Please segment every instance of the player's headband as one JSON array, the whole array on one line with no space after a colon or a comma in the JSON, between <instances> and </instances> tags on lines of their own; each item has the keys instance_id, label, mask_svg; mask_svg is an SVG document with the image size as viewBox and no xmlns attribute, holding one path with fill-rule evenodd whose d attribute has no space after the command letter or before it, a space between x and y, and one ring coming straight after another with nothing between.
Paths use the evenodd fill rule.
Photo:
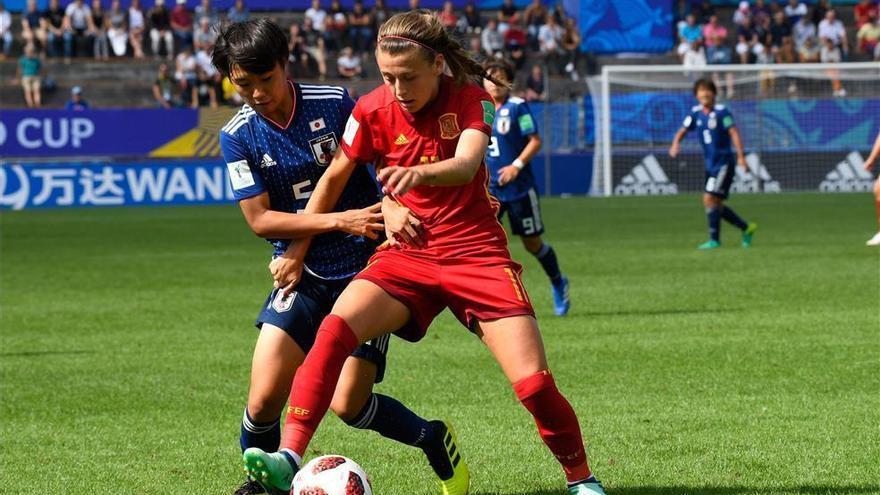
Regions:
<instances>
[{"instance_id":1,"label":"player's headband","mask_svg":"<svg viewBox=\"0 0 880 495\"><path fill-rule=\"evenodd\" d=\"M380 42L386 39L393 39L406 41L415 44L424 48L434 53L438 52L433 48L414 39L402 36L392 35L384 35L379 40Z\"/></svg>"}]
</instances>

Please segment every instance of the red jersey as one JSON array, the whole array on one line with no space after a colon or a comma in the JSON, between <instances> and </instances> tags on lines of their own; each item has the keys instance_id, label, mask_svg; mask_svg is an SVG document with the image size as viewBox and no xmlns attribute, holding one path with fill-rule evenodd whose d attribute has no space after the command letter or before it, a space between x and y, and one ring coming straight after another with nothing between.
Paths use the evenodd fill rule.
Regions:
<instances>
[{"instance_id":1,"label":"red jersey","mask_svg":"<svg viewBox=\"0 0 880 495\"><path fill-rule=\"evenodd\" d=\"M456 85L450 77L443 75L437 99L414 115L403 109L385 85L374 90L360 99L352 112L342 139L342 150L352 161L404 167L437 162L454 157L460 134L467 129L475 129L491 136L495 108L492 98L481 88L474 84ZM397 199L420 218L427 234L426 250L435 254L462 256L498 254L508 257L506 236L497 218L498 203L488 192L488 170L483 162L471 182L461 186L417 186Z\"/></svg>"}]
</instances>

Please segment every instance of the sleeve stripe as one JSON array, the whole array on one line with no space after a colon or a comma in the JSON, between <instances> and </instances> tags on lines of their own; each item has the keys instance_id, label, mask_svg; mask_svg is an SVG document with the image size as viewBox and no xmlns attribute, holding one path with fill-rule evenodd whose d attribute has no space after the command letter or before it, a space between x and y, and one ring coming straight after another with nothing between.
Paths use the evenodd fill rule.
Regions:
<instances>
[{"instance_id":1,"label":"sleeve stripe","mask_svg":"<svg viewBox=\"0 0 880 495\"><path fill-rule=\"evenodd\" d=\"M343 98L342 94L326 94L308 95L304 94L302 98L305 100L329 99L337 99L342 100Z\"/></svg>"}]
</instances>

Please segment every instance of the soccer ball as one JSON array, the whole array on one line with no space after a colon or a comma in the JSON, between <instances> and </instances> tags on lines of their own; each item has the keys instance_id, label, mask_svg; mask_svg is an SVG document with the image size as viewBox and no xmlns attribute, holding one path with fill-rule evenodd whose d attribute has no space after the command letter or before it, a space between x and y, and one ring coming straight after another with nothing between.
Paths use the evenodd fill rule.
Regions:
<instances>
[{"instance_id":1,"label":"soccer ball","mask_svg":"<svg viewBox=\"0 0 880 495\"><path fill-rule=\"evenodd\" d=\"M350 459L339 455L326 455L313 459L300 469L294 477L292 490L289 495L372 495L372 490L368 476L360 466Z\"/></svg>"}]
</instances>

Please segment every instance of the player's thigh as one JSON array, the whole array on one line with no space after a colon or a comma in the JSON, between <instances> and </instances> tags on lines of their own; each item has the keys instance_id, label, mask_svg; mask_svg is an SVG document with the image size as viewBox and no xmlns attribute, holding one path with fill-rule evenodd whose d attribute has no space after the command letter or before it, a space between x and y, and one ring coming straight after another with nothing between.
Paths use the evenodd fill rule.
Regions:
<instances>
[{"instance_id":1,"label":"player's thigh","mask_svg":"<svg viewBox=\"0 0 880 495\"><path fill-rule=\"evenodd\" d=\"M388 333L394 332L405 325L411 318L410 310L401 302L394 298L377 285L367 280L355 279L346 288L339 297L333 307L332 314L344 319L358 338L361 343Z\"/></svg>"},{"instance_id":2,"label":"player's thigh","mask_svg":"<svg viewBox=\"0 0 880 495\"><path fill-rule=\"evenodd\" d=\"M480 321L476 333L494 356L508 380L513 383L548 368L546 356L541 335L534 317L526 315L519 315L488 321Z\"/></svg>"},{"instance_id":3,"label":"player's thigh","mask_svg":"<svg viewBox=\"0 0 880 495\"><path fill-rule=\"evenodd\" d=\"M253 354L248 401L248 410L254 420L261 421L271 421L279 416L288 397L294 373L304 359L305 353L286 331L271 324L263 323Z\"/></svg>"},{"instance_id":4,"label":"player's thigh","mask_svg":"<svg viewBox=\"0 0 880 495\"><path fill-rule=\"evenodd\" d=\"M544 233L544 229L537 192L533 187L524 197L508 203L508 213L513 234L521 237L532 236L539 236Z\"/></svg>"}]
</instances>

